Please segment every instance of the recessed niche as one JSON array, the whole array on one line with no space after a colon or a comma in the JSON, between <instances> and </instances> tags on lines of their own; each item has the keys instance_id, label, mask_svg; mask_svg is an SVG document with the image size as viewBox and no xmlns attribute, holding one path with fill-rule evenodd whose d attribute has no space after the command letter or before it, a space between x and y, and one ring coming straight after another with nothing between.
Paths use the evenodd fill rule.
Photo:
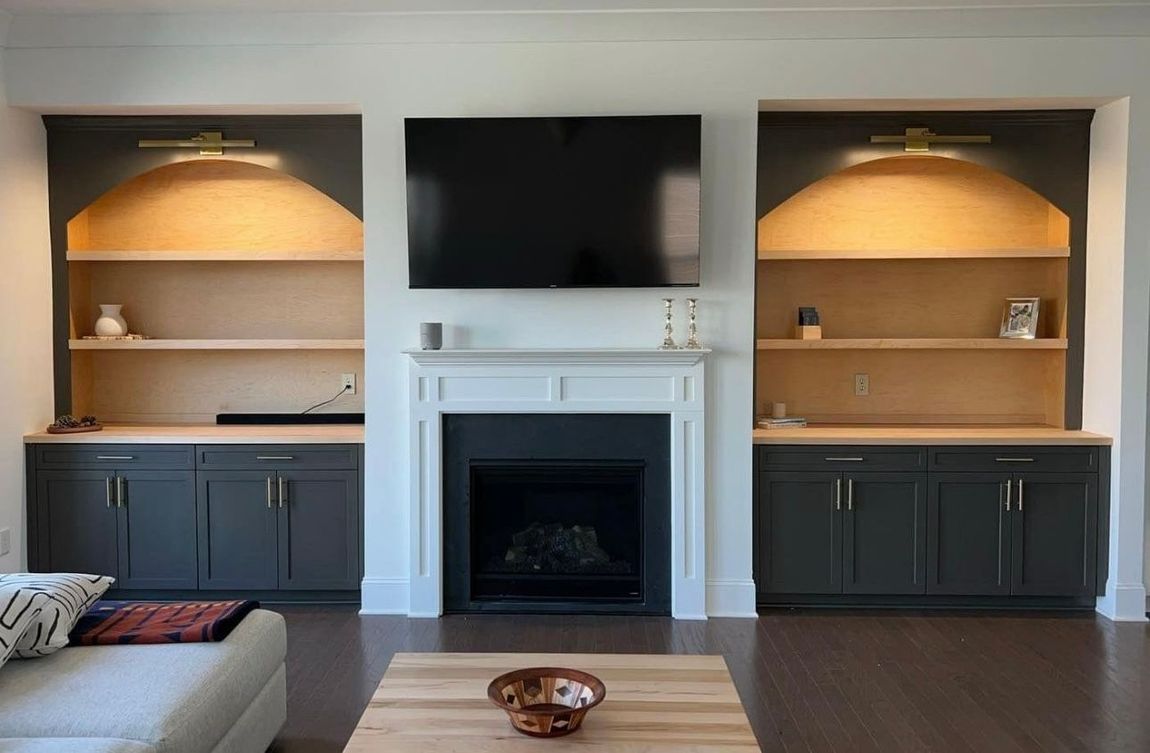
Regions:
<instances>
[{"instance_id":1,"label":"recessed niche","mask_svg":"<svg viewBox=\"0 0 1150 753\"><path fill-rule=\"evenodd\" d=\"M294 412L335 395L341 373L363 374L363 227L356 215L303 181L272 169L234 159L192 159L152 170L107 191L68 223L69 296L71 319L73 412L92 413L109 422L211 423L218 412ZM100 303L121 303L131 332L167 342L97 342L80 340L92 334ZM362 410L362 394L342 397L333 410Z\"/></svg>"},{"instance_id":2,"label":"recessed niche","mask_svg":"<svg viewBox=\"0 0 1150 753\"><path fill-rule=\"evenodd\" d=\"M179 162L149 171L108 191L68 222L68 249L72 251L235 251L246 253L265 251L361 252L363 247L363 225L355 215L321 192L297 178L269 168L235 160L211 159Z\"/></svg>"},{"instance_id":3,"label":"recessed niche","mask_svg":"<svg viewBox=\"0 0 1150 753\"><path fill-rule=\"evenodd\" d=\"M793 258L808 250L813 257L833 251L846 252L857 250L864 257L880 252L893 257L921 254L944 255L984 252L1012 255L1031 248L1036 255L1062 254L1069 244L1069 221L1067 215L1031 189L1005 175L970 162L933 156L900 156L864 162L819 180L792 196L758 221L758 245L760 256L769 259L774 251Z\"/></svg>"},{"instance_id":4,"label":"recessed niche","mask_svg":"<svg viewBox=\"0 0 1150 753\"><path fill-rule=\"evenodd\" d=\"M1032 189L1001 173L970 162L933 156L907 155L874 160L849 167L801 189L758 221L756 413L767 414L773 401L786 403L788 412L814 423L877 424L1064 424L1070 224L1067 215ZM998 341L1004 301L1008 296L1041 298L1037 341ZM799 306L818 308L824 341L812 344L791 340ZM854 373L870 375L869 395L854 395Z\"/></svg>"}]
</instances>

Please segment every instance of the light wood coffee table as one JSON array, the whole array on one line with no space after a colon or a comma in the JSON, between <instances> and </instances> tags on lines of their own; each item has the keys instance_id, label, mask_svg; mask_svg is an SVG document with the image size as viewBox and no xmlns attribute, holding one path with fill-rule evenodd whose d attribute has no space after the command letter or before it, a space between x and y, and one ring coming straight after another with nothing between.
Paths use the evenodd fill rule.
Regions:
<instances>
[{"instance_id":1,"label":"light wood coffee table","mask_svg":"<svg viewBox=\"0 0 1150 753\"><path fill-rule=\"evenodd\" d=\"M398 654L394 657L344 753L471 753L535 751L698 752L759 751L757 743L722 656L558 654ZM566 666L590 672L603 680L608 690L604 702L589 713L581 729L565 737L543 740L523 736L512 729L505 714L487 699L488 682L508 670L533 666Z\"/></svg>"}]
</instances>

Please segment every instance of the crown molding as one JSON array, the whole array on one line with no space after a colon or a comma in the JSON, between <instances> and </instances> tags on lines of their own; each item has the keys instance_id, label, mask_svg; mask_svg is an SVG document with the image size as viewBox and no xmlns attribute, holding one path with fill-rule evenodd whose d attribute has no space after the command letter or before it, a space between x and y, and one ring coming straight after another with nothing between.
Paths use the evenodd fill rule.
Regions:
<instances>
[{"instance_id":1,"label":"crown molding","mask_svg":"<svg viewBox=\"0 0 1150 753\"><path fill-rule=\"evenodd\" d=\"M1094 3L966 8L940 7L896 8L776 8L772 9L447 13L303 13L61 14L15 15L8 38L8 48L198 47L302 45L332 46L410 44L558 43L593 42L930 38L983 37L1077 37L1150 36L1150 3L1101 5Z\"/></svg>"}]
</instances>

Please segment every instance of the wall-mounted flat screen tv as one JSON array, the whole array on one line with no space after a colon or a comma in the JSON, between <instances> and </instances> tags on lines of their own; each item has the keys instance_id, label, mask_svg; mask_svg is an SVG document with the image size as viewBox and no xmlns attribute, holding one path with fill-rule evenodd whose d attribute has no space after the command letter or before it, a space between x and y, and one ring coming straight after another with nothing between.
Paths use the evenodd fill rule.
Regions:
<instances>
[{"instance_id":1,"label":"wall-mounted flat screen tv","mask_svg":"<svg viewBox=\"0 0 1150 753\"><path fill-rule=\"evenodd\" d=\"M405 121L409 272L411 288L537 288L694 286L699 284L700 145L701 115L647 116L492 118L410 118Z\"/></svg>"}]
</instances>

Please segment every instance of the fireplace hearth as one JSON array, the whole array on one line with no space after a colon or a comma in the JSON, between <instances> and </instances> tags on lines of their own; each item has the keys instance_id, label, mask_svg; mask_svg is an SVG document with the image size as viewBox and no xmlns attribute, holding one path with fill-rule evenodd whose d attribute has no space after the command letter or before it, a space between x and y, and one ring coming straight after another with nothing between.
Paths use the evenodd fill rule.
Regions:
<instances>
[{"instance_id":1,"label":"fireplace hearth","mask_svg":"<svg viewBox=\"0 0 1150 753\"><path fill-rule=\"evenodd\" d=\"M668 613L669 609L669 422L665 415L578 415L486 414L444 416L445 608L449 611L496 611Z\"/></svg>"}]
</instances>

